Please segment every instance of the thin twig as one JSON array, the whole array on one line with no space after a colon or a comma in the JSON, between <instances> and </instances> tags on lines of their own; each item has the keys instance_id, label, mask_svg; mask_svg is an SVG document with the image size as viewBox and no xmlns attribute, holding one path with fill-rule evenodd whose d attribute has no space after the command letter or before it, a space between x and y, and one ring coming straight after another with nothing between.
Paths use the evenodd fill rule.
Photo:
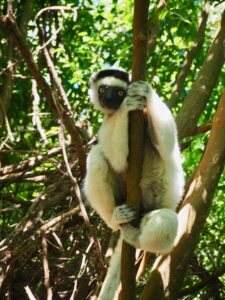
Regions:
<instances>
[{"instance_id":1,"label":"thin twig","mask_svg":"<svg viewBox=\"0 0 225 300\"><path fill-rule=\"evenodd\" d=\"M58 223L65 220L66 219L74 215L75 214L77 214L80 210L81 209L77 206L71 209L67 212L66 213L62 213L58 216L55 217L49 221L48 221L43 225L41 226L40 231L44 231L45 232L56 225Z\"/></svg>"},{"instance_id":2,"label":"thin twig","mask_svg":"<svg viewBox=\"0 0 225 300\"><path fill-rule=\"evenodd\" d=\"M6 126L7 132L8 137L10 141L14 141L13 133L12 133L10 125L5 109L3 105L3 102L2 102L0 97L0 111L1 111L3 116L4 116Z\"/></svg>"},{"instance_id":3,"label":"thin twig","mask_svg":"<svg viewBox=\"0 0 225 300\"><path fill-rule=\"evenodd\" d=\"M105 269L104 266L104 261L101 252L101 248L99 240L94 233L91 227L90 221L84 205L82 199L80 189L77 182L75 177L73 175L69 164L67 155L66 151L65 142L63 131L63 124L61 124L60 129L60 136L59 140L62 148L63 155L67 170L69 176L72 182L74 189L75 195L79 202L80 207L83 218L92 235L96 249L97 252L99 256L100 265L103 270Z\"/></svg>"},{"instance_id":4,"label":"thin twig","mask_svg":"<svg viewBox=\"0 0 225 300\"><path fill-rule=\"evenodd\" d=\"M42 244L43 256L43 260L44 278L44 282L47 292L47 300L52 300L53 293L52 290L50 283L50 273L48 259L48 250L46 237L44 231L42 234Z\"/></svg>"},{"instance_id":5,"label":"thin twig","mask_svg":"<svg viewBox=\"0 0 225 300\"><path fill-rule=\"evenodd\" d=\"M34 51L34 55L38 53L50 44L55 38L62 28L62 27L61 25L58 29L57 27L57 30L53 32L53 33L49 40L48 40L41 46Z\"/></svg>"},{"instance_id":6,"label":"thin twig","mask_svg":"<svg viewBox=\"0 0 225 300\"><path fill-rule=\"evenodd\" d=\"M73 14L73 18L75 22L77 18L77 12L78 8L74 8L67 6L49 6L51 7L46 7L40 10L36 16L35 18L35 22L37 22L38 18L44 13L48 12L49 11L55 10L56 11L61 11L62 15L63 13L63 11L71 11Z\"/></svg>"},{"instance_id":7,"label":"thin twig","mask_svg":"<svg viewBox=\"0 0 225 300\"><path fill-rule=\"evenodd\" d=\"M33 78L32 80L32 86L33 102L33 116L32 121L34 126L36 125L38 130L45 145L49 144L48 143L48 140L46 136L45 132L42 126L39 115L39 107L40 99L37 88L37 84L35 80Z\"/></svg>"},{"instance_id":8,"label":"thin twig","mask_svg":"<svg viewBox=\"0 0 225 300\"><path fill-rule=\"evenodd\" d=\"M29 299L32 300L36 300L36 299L33 294L29 286L25 286L24 288L26 292Z\"/></svg>"},{"instance_id":9,"label":"thin twig","mask_svg":"<svg viewBox=\"0 0 225 300\"><path fill-rule=\"evenodd\" d=\"M74 8L66 6L52 6L50 7L46 7L40 10L36 16L35 18L35 22L38 29L38 20L42 14L43 14L50 11L59 11L61 12L63 17L65 17L64 15L64 11L67 10L67 11L71 11L73 15L73 21L75 22L77 19L77 12L78 8ZM60 27L55 30L49 40L47 41L40 47L34 52L35 54L39 52L39 51L43 49L52 42L57 35L59 33L63 26L61 25Z\"/></svg>"},{"instance_id":10,"label":"thin twig","mask_svg":"<svg viewBox=\"0 0 225 300\"><path fill-rule=\"evenodd\" d=\"M222 266L222 267L215 271L200 282L195 285L192 286L184 289L179 293L179 297L182 297L187 295L191 295L197 292L203 288L207 286L211 283L216 280L225 273L225 266Z\"/></svg>"}]
</instances>

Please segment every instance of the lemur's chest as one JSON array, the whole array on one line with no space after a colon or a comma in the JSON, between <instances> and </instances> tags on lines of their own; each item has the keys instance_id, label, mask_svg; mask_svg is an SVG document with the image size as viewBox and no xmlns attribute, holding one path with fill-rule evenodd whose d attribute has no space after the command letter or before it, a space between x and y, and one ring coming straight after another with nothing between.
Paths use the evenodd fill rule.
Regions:
<instances>
[{"instance_id":1,"label":"lemur's chest","mask_svg":"<svg viewBox=\"0 0 225 300\"><path fill-rule=\"evenodd\" d=\"M103 121L103 123L100 129L98 137L99 137L99 142L101 145L105 156L114 170L119 173L123 172L127 169L128 146L128 116L126 111L122 110L119 110L111 116L106 116Z\"/></svg>"}]
</instances>

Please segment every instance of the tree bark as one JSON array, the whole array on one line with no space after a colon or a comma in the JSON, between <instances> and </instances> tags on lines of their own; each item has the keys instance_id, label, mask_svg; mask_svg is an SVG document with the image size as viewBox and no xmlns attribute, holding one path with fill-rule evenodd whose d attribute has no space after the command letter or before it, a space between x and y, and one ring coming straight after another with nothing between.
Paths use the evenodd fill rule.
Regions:
<instances>
[{"instance_id":1,"label":"tree bark","mask_svg":"<svg viewBox=\"0 0 225 300\"><path fill-rule=\"evenodd\" d=\"M132 111L129 116L129 152L127 178L127 203L138 211L141 200L141 193L139 185L141 173L143 154L144 132L144 119L142 111ZM148 16L149 0L134 0L134 7L133 42L133 54L132 77L132 81L145 80L146 76L147 49L148 37ZM124 242L122 247L121 270L122 294L122 300L130 300L135 299L136 292L135 291L135 271L134 267L135 253L135 249Z\"/></svg>"},{"instance_id":2,"label":"tree bark","mask_svg":"<svg viewBox=\"0 0 225 300\"><path fill-rule=\"evenodd\" d=\"M212 127L211 135L207 144L205 152L200 164L194 176L184 201L178 214L179 222L178 234L176 239L174 248L170 254L163 256L159 256L156 261L151 272L147 283L141 296L141 300L158 299L168 299L172 300L178 297L180 288L182 285L188 264L198 240L200 233L208 215L211 205L214 191L224 167L225 159L225 113L225 90L224 90Z\"/></svg>"}]
</instances>

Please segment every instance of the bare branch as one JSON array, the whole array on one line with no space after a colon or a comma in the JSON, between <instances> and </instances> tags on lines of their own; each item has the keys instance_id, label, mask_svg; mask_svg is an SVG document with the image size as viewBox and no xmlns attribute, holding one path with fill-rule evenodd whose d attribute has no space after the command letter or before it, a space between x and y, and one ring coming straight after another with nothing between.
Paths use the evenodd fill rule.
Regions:
<instances>
[{"instance_id":1,"label":"bare branch","mask_svg":"<svg viewBox=\"0 0 225 300\"><path fill-rule=\"evenodd\" d=\"M73 17L75 22L77 18L77 12L78 8L74 8L67 6L49 6L51 7L46 7L40 10L36 16L35 18L35 22L37 22L38 18L44 13L51 11L61 11L62 15L64 11L69 11L73 13Z\"/></svg>"},{"instance_id":2,"label":"bare branch","mask_svg":"<svg viewBox=\"0 0 225 300\"><path fill-rule=\"evenodd\" d=\"M44 278L44 282L47 292L47 300L51 300L53 295L52 289L50 283L50 273L48 259L48 249L46 237L44 231L42 234L42 242L43 260Z\"/></svg>"},{"instance_id":3,"label":"bare branch","mask_svg":"<svg viewBox=\"0 0 225 300\"><path fill-rule=\"evenodd\" d=\"M224 274L225 274L225 266L223 266L216 270L203 279L202 281L195 285L184 289L179 293L179 297L182 297L187 295L191 295L205 287L210 286L217 280L218 280L218 278ZM214 295L215 297L215 294Z\"/></svg>"},{"instance_id":4,"label":"bare branch","mask_svg":"<svg viewBox=\"0 0 225 300\"><path fill-rule=\"evenodd\" d=\"M185 80L190 70L193 60L196 58L200 51L202 47L204 42L205 32L210 6L208 1L207 0L203 6L203 7L201 16L196 34L196 40L193 47L187 52L184 62L183 66L178 75L172 92L171 97L168 103L170 107L174 107L179 99L179 98L182 91Z\"/></svg>"},{"instance_id":5,"label":"bare branch","mask_svg":"<svg viewBox=\"0 0 225 300\"><path fill-rule=\"evenodd\" d=\"M160 28L159 15L161 11L166 5L166 1L164 0L160 0L155 10L153 10L153 14L151 18L149 26L150 32L150 34L148 40L148 56L151 55L151 54L155 48L158 34Z\"/></svg>"},{"instance_id":6,"label":"bare branch","mask_svg":"<svg viewBox=\"0 0 225 300\"><path fill-rule=\"evenodd\" d=\"M34 126L37 126L37 128L45 145L49 144L44 130L41 123L39 115L39 107L40 99L37 88L37 84L35 80L32 79L32 87L33 101L33 116L32 121Z\"/></svg>"},{"instance_id":7,"label":"bare branch","mask_svg":"<svg viewBox=\"0 0 225 300\"><path fill-rule=\"evenodd\" d=\"M29 299L30 300L36 300L36 299L33 294L30 288L28 287L30 286L25 286L24 288L26 292Z\"/></svg>"}]
</instances>

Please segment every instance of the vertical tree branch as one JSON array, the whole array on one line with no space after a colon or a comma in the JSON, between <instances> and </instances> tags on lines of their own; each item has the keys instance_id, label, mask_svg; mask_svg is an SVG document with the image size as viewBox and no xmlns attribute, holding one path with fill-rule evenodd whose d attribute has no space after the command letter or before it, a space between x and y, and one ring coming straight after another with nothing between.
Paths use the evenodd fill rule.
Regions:
<instances>
[{"instance_id":1,"label":"vertical tree branch","mask_svg":"<svg viewBox=\"0 0 225 300\"><path fill-rule=\"evenodd\" d=\"M212 91L216 84L225 60L225 10L222 15L221 23L216 35L209 50L206 58L200 70L198 77L194 83L192 88L187 96L184 101L183 105L178 114L176 120L178 128L178 134L180 139L195 132L197 126L197 122L202 112L210 97Z\"/></svg>"},{"instance_id":2,"label":"vertical tree branch","mask_svg":"<svg viewBox=\"0 0 225 300\"><path fill-rule=\"evenodd\" d=\"M141 193L139 185L141 173L144 136L144 120L142 111L132 111L129 116L129 152L127 178L127 203L138 211L139 209L141 198ZM148 39L148 16L149 0L134 0L134 7L133 42L133 54L132 77L132 81L141 80L145 80L146 76L147 47ZM135 271L134 267L135 249L124 242L122 249L121 274L122 290L122 300L130 300L135 299Z\"/></svg>"},{"instance_id":3,"label":"vertical tree branch","mask_svg":"<svg viewBox=\"0 0 225 300\"><path fill-rule=\"evenodd\" d=\"M171 99L169 101L169 106L172 107L176 104L179 99L181 93L183 88L184 83L192 64L193 60L196 58L202 47L204 42L205 32L208 16L209 10L209 6L210 6L208 1L207 0L203 6L201 17L199 23L196 36L196 40L194 46L187 52L185 60L183 66L180 71L178 75L171 95Z\"/></svg>"},{"instance_id":4,"label":"vertical tree branch","mask_svg":"<svg viewBox=\"0 0 225 300\"><path fill-rule=\"evenodd\" d=\"M150 29L150 35L148 41L148 56L152 54L155 48L156 44L157 37L160 29L160 24L159 15L161 11L166 5L166 1L164 0L160 0L157 6L152 12L152 16L149 23Z\"/></svg>"},{"instance_id":5,"label":"vertical tree branch","mask_svg":"<svg viewBox=\"0 0 225 300\"><path fill-rule=\"evenodd\" d=\"M8 58L6 70L4 76L4 83L0 90L0 100L2 105L2 109L0 109L0 125L7 121L7 111L11 101L12 88L14 83L14 78L13 76L15 75L17 66L17 62L14 56L14 44L13 37L9 34L8 41ZM22 17L20 17L18 21L19 27L22 33L22 37L25 38L26 34L27 26L29 20L31 16L33 1L29 0L25 0L23 4L21 4L23 13L22 12ZM14 1L8 1L7 5L7 9L8 13L12 13L13 7L12 2Z\"/></svg>"},{"instance_id":6,"label":"vertical tree branch","mask_svg":"<svg viewBox=\"0 0 225 300\"><path fill-rule=\"evenodd\" d=\"M59 106L54 96L50 87L45 80L33 58L32 54L30 50L23 39L15 21L12 15L7 15L5 16L0 16L0 25L6 27L9 33L13 35L16 44L22 56L26 62L31 73L37 82L38 86L46 98L49 103L54 114L58 120L62 120L65 127L69 133L71 137L72 143L76 146L79 162L81 172L81 176L83 179L85 172L85 162L86 164L85 153L83 147L83 142L81 138L77 128L71 115L69 111L64 107Z\"/></svg>"}]
</instances>

